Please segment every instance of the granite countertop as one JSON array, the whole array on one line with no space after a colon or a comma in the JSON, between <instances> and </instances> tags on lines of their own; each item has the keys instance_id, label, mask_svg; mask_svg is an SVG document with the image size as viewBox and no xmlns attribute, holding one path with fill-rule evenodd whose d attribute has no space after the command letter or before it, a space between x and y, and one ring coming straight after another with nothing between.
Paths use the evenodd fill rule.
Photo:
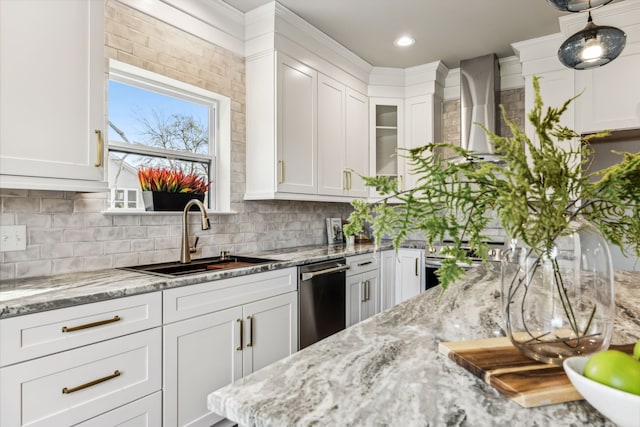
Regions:
<instances>
[{"instance_id":1,"label":"granite countertop","mask_svg":"<svg viewBox=\"0 0 640 427\"><path fill-rule=\"evenodd\" d=\"M0 281L0 319L105 300L229 278L338 258L372 252L377 249L389 249L392 245L386 243L377 248L372 244L357 244L352 248L347 249L345 245L315 245L252 253L241 255L271 259L275 261L249 267L187 275L179 277L169 277L121 269L113 269L16 280Z\"/></svg>"},{"instance_id":2,"label":"granite countertop","mask_svg":"<svg viewBox=\"0 0 640 427\"><path fill-rule=\"evenodd\" d=\"M408 426L486 426L509 425L527 426L612 425L584 401L579 401L532 408L524 408L498 392L438 352L438 342L476 339L502 335L498 268L494 267L471 269L466 280L453 284L436 304L440 289L434 288L332 336L212 393L208 399L209 408L244 426L380 426L385 425ZM615 276L617 304L614 343L635 342L640 335L640 273L617 272Z\"/></svg>"}]
</instances>

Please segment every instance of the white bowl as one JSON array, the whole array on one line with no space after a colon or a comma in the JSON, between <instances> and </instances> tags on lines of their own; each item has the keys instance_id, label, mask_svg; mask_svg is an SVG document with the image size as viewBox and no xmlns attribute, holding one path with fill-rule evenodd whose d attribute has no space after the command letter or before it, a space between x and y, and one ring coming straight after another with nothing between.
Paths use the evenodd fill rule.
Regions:
<instances>
[{"instance_id":1,"label":"white bowl","mask_svg":"<svg viewBox=\"0 0 640 427\"><path fill-rule=\"evenodd\" d=\"M613 422L622 427L640 427L640 395L636 395L613 388L597 382L586 377L583 374L584 367L590 356L579 356L566 359L563 364L564 369L573 385L576 389L585 399L589 403L602 414Z\"/></svg>"}]
</instances>

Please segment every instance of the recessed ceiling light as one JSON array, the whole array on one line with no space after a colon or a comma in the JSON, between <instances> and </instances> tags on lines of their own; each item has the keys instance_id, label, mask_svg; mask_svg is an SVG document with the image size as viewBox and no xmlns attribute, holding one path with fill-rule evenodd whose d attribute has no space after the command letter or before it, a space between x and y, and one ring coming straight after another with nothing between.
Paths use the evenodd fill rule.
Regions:
<instances>
[{"instance_id":1,"label":"recessed ceiling light","mask_svg":"<svg viewBox=\"0 0 640 427\"><path fill-rule=\"evenodd\" d=\"M404 36L400 37L394 41L394 44L399 47L406 47L415 44L415 40L411 37L407 36Z\"/></svg>"}]
</instances>

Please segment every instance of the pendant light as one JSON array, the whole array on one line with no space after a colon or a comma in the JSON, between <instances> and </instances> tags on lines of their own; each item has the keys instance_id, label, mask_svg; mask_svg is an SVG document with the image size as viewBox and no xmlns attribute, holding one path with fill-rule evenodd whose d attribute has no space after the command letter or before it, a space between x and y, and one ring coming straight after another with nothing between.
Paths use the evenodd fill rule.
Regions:
<instances>
[{"instance_id":1,"label":"pendant light","mask_svg":"<svg viewBox=\"0 0 640 427\"><path fill-rule=\"evenodd\" d=\"M591 12L589 12L588 21L585 28L569 37L560 47L558 51L558 56L560 60L565 66L578 70L583 70L598 67L606 64L612 61L621 53L625 46L626 42L626 34L621 30L617 28L608 26L597 26L592 22Z\"/></svg>"},{"instance_id":2,"label":"pendant light","mask_svg":"<svg viewBox=\"0 0 640 427\"><path fill-rule=\"evenodd\" d=\"M571 12L580 12L584 11L605 5L611 2L613 0L548 0L548 2L556 8L562 11Z\"/></svg>"}]
</instances>

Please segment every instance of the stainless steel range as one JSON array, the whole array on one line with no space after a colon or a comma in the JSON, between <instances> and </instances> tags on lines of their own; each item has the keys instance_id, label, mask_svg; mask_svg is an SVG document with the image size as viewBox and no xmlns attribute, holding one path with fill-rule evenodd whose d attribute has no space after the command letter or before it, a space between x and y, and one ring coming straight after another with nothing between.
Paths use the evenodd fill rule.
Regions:
<instances>
[{"instance_id":1,"label":"stainless steel range","mask_svg":"<svg viewBox=\"0 0 640 427\"><path fill-rule=\"evenodd\" d=\"M445 249L451 247L452 243L442 242L444 243L425 248L425 290L440 284L435 272L441 265L441 261L447 257ZM504 243L500 242L488 242L489 249L487 259L491 262L499 262L504 252ZM463 247L472 261L471 265L467 264L459 264L466 269L476 268L482 264L480 257L475 254L473 250Z\"/></svg>"}]
</instances>

